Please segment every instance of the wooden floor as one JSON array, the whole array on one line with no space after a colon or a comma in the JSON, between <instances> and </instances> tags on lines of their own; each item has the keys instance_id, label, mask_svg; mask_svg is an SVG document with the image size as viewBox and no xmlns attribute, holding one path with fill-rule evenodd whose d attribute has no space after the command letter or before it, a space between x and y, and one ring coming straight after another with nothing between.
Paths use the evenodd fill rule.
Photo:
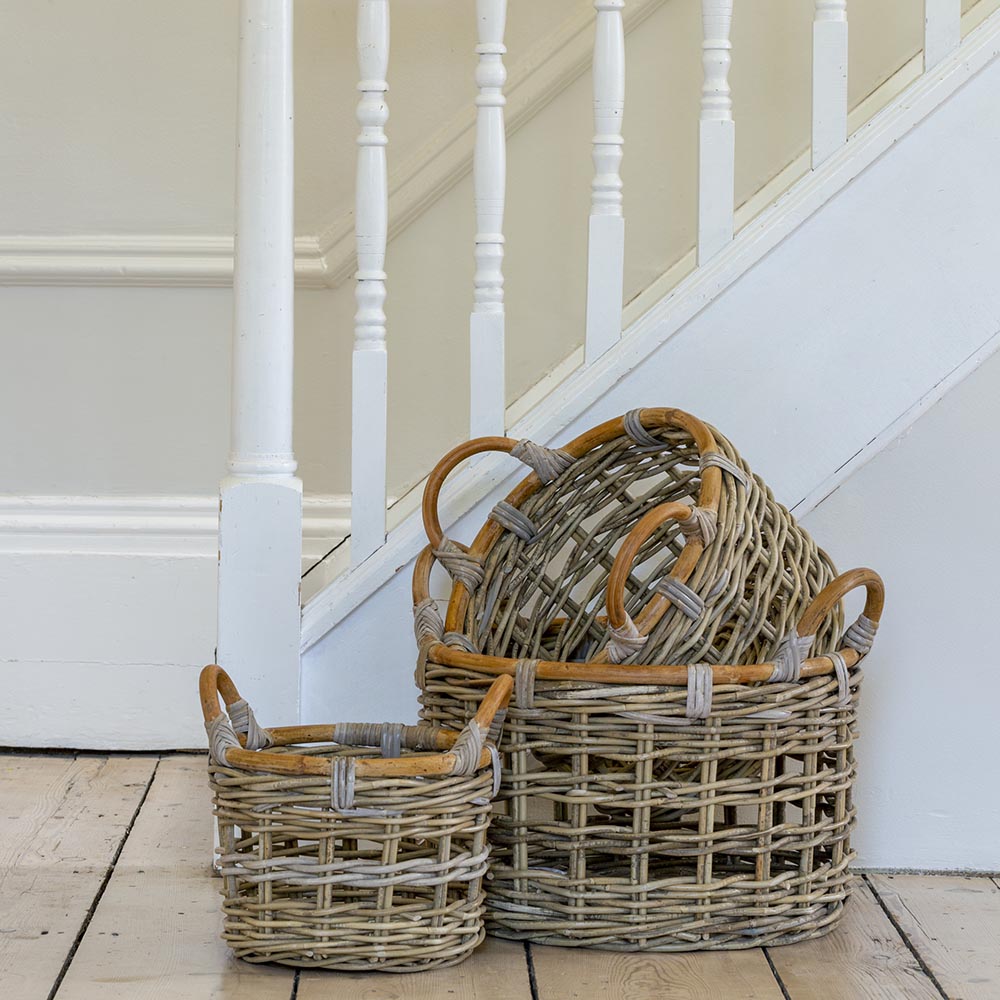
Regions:
<instances>
[{"instance_id":1,"label":"wooden floor","mask_svg":"<svg viewBox=\"0 0 1000 1000\"><path fill-rule=\"evenodd\" d=\"M490 939L468 962L454 969L411 976L316 973L246 965L231 958L220 940L219 883L209 875L209 805L203 758L191 755L30 755L0 753L0 1000L208 1000L233 997L242 1000L380 1000L386 998L477 1000L616 1000L682 1000L867 1000L873 998L1000 1000L1000 884L988 877L865 875L838 931L818 941L766 950L669 955L644 955L532 947Z\"/></svg>"}]
</instances>

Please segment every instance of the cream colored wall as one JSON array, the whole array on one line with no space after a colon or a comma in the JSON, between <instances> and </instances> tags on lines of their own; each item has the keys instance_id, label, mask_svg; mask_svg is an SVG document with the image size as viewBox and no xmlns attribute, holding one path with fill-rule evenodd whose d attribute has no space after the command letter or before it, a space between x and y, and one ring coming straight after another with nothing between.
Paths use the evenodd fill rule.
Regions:
<instances>
[{"instance_id":1,"label":"cream colored wall","mask_svg":"<svg viewBox=\"0 0 1000 1000\"><path fill-rule=\"evenodd\" d=\"M54 0L43 5L1 0L0 54L0 237L10 234L224 235L231 231L236 0L154 2L150 0ZM0 376L0 493L212 493L225 458L230 293L223 288L0 288L4 360ZM507 232L508 398L516 398L581 343L590 171L590 81L585 73L510 139ZM390 388L390 491L397 494L420 478L445 447L467 435L467 316L471 298L472 193L467 177L391 242L389 254ZM626 120L627 299L633 297L693 246L700 30L697 0L668 0L628 38L629 75ZM732 79L737 123L737 201L743 201L808 147L811 3L801 0L759 0L736 7ZM351 205L355 154L353 1L296 0L297 232L318 233ZM453 0L403 0L394 4L389 131L392 166L412 157L422 140L471 100L475 37L471 5ZM297 297L296 447L307 492L340 493L348 491L349 378L353 304L350 283L331 290L301 290ZM856 103L919 49L922 0L868 0L851 6L851 101ZM508 65L514 75L521 56L586 4L584 0L510 0Z\"/></svg>"}]
</instances>

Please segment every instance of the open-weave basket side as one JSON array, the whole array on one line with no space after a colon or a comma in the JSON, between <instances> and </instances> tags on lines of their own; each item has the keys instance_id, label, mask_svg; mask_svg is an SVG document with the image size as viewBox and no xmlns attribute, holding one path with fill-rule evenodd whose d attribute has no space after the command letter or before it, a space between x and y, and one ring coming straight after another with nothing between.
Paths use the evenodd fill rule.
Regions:
<instances>
[{"instance_id":1,"label":"open-weave basket side","mask_svg":"<svg viewBox=\"0 0 1000 1000\"><path fill-rule=\"evenodd\" d=\"M519 511L533 532L505 530L483 559L483 578L467 604L462 631L472 648L487 655L548 660L587 661L606 649L610 637L604 608L612 565L625 537L647 513L670 500L696 504L702 477L701 457L689 432L669 427L647 432L661 447L640 446L626 434L597 446L523 501ZM754 474L726 438L713 429L717 450L743 477L724 472L716 532L686 583L697 612L693 615L680 601L670 604L643 644L623 662L761 662L771 658L806 606L836 574L832 562ZM687 540L676 521L669 521L644 542L625 586L625 609L636 618L674 568ZM818 631L814 652L827 653L842 628L842 611L838 604Z\"/></svg>"},{"instance_id":2,"label":"open-weave basket side","mask_svg":"<svg viewBox=\"0 0 1000 1000\"><path fill-rule=\"evenodd\" d=\"M836 923L850 890L850 833L856 816L852 798L856 709L861 670L854 667L844 679L827 674L790 684L720 685L714 689L710 719L698 721L686 717L687 687L602 685L537 680L509 711L505 731L505 767L490 834L493 856L487 903L487 924L492 934L542 943L646 951L750 948L796 941L822 934ZM428 662L425 668L424 714L437 719L461 718L463 703L481 693L484 675Z\"/></svg>"},{"instance_id":3,"label":"open-weave basket side","mask_svg":"<svg viewBox=\"0 0 1000 1000\"><path fill-rule=\"evenodd\" d=\"M304 967L407 972L455 964L466 958L483 938L483 884L489 851L486 841L494 776L488 768L470 776L357 779L352 812L332 811L330 780L315 776L280 777L211 764L210 779L220 831L224 900L224 938L237 956L252 962L273 962ZM275 751L329 757L342 753L356 757L371 750L290 746Z\"/></svg>"}]
</instances>

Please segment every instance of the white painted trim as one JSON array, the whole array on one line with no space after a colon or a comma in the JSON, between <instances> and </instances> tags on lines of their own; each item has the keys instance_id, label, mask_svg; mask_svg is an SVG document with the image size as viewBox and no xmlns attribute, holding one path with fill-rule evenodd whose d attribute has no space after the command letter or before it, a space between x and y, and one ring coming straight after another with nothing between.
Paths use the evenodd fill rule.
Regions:
<instances>
[{"instance_id":1,"label":"white painted trim","mask_svg":"<svg viewBox=\"0 0 1000 1000\"><path fill-rule=\"evenodd\" d=\"M26 496L0 495L0 553L54 552L79 554L166 555L173 557L216 557L219 499L213 495L133 496ZM315 560L350 533L350 497L343 495L307 495L304 499L303 524L303 558Z\"/></svg>"},{"instance_id":2,"label":"white painted trim","mask_svg":"<svg viewBox=\"0 0 1000 1000\"><path fill-rule=\"evenodd\" d=\"M993 14L965 39L961 47L854 134L847 143L818 169L801 178L778 201L749 224L706 265L697 269L629 326L622 340L591 366L576 370L560 387L514 425L508 433L514 438L528 437L540 443L549 443L579 414L676 333L720 293L725 290L1000 53L1000 12ZM413 514L391 533L387 544L358 570L331 582L308 601L303 610L302 648L305 652L419 552L425 541L419 514ZM514 480L521 470L508 456L483 455L472 469L459 469L441 493L441 521L446 528L507 478Z\"/></svg>"},{"instance_id":3,"label":"white painted trim","mask_svg":"<svg viewBox=\"0 0 1000 1000\"><path fill-rule=\"evenodd\" d=\"M232 236L154 234L34 235L0 234L0 285L110 285L224 287L232 283ZM535 116L591 66L594 11L583 4L554 31L539 39L511 68L506 89L506 130L508 138ZM469 102L413 153L400 161L389 177L390 212L388 229L390 241L432 206L471 171L476 111ZM353 205L345 205L332 219L318 227L318 232L295 237L297 287L335 287L352 276L355 266ZM635 29L667 0L631 0L625 13L625 31Z\"/></svg>"},{"instance_id":4,"label":"white painted trim","mask_svg":"<svg viewBox=\"0 0 1000 1000\"><path fill-rule=\"evenodd\" d=\"M869 463L911 428L916 421L955 387L975 371L1000 348L1000 331L998 331L958 365L898 417L889 424L848 460L791 508L797 518L802 518L817 507L840 487L856 472Z\"/></svg>"},{"instance_id":5,"label":"white painted trim","mask_svg":"<svg viewBox=\"0 0 1000 1000\"><path fill-rule=\"evenodd\" d=\"M122 234L57 235L0 235L0 286L78 286L99 285L122 286L226 287L233 283L233 241L232 236L152 234ZM295 237L295 280L299 287L326 287L324 264L315 236Z\"/></svg>"}]
</instances>

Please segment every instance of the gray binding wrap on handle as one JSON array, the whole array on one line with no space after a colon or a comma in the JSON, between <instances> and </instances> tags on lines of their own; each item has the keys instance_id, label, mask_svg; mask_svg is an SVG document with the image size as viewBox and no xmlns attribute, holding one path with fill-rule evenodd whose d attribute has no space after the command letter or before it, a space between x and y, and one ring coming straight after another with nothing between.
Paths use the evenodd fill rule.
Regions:
<instances>
[{"instance_id":1,"label":"gray binding wrap on handle","mask_svg":"<svg viewBox=\"0 0 1000 1000\"><path fill-rule=\"evenodd\" d=\"M484 569L480 558L464 551L451 539L444 537L439 547L432 550L433 554L453 579L462 583L470 593L474 592L482 582L484 578Z\"/></svg>"},{"instance_id":2,"label":"gray binding wrap on handle","mask_svg":"<svg viewBox=\"0 0 1000 1000\"><path fill-rule=\"evenodd\" d=\"M691 508L691 513L688 517L677 521L685 539L699 538L705 547L709 546L716 537L718 520L717 512L706 508L696 506Z\"/></svg>"},{"instance_id":3,"label":"gray binding wrap on handle","mask_svg":"<svg viewBox=\"0 0 1000 1000\"><path fill-rule=\"evenodd\" d=\"M538 530L535 524L520 510L505 500L501 500L495 506L488 517L492 520L514 533L520 539L530 544L538 538Z\"/></svg>"},{"instance_id":4,"label":"gray binding wrap on handle","mask_svg":"<svg viewBox=\"0 0 1000 1000\"><path fill-rule=\"evenodd\" d=\"M245 699L240 698L227 707L233 729L236 733L246 735L246 748L252 750L264 749L274 744L270 732L259 725L250 706Z\"/></svg>"},{"instance_id":5,"label":"gray binding wrap on handle","mask_svg":"<svg viewBox=\"0 0 1000 1000\"><path fill-rule=\"evenodd\" d=\"M570 454L560 449L553 449L539 445L527 439L522 439L512 448L510 455L527 465L537 474L542 483L550 483L556 479L574 463L575 459Z\"/></svg>"},{"instance_id":6,"label":"gray binding wrap on handle","mask_svg":"<svg viewBox=\"0 0 1000 1000\"><path fill-rule=\"evenodd\" d=\"M713 672L711 664L697 663L688 667L687 686L686 716L691 719L706 719L711 715L713 692Z\"/></svg>"},{"instance_id":7,"label":"gray binding wrap on handle","mask_svg":"<svg viewBox=\"0 0 1000 1000\"><path fill-rule=\"evenodd\" d=\"M629 411L622 417L625 434L642 450L659 451L665 447L664 442L655 437L642 426L641 419L643 410L640 408Z\"/></svg>"},{"instance_id":8,"label":"gray binding wrap on handle","mask_svg":"<svg viewBox=\"0 0 1000 1000\"><path fill-rule=\"evenodd\" d=\"M703 453L700 462L700 468L703 473L709 467L716 467L733 477L736 481L745 490L749 489L750 482L748 473L741 468L738 464L721 453L714 451Z\"/></svg>"},{"instance_id":9,"label":"gray binding wrap on handle","mask_svg":"<svg viewBox=\"0 0 1000 1000\"><path fill-rule=\"evenodd\" d=\"M697 620L704 613L706 606L705 601L694 591L675 577L667 576L660 580L655 587L655 591L663 595L682 613L693 620Z\"/></svg>"},{"instance_id":10,"label":"gray binding wrap on handle","mask_svg":"<svg viewBox=\"0 0 1000 1000\"><path fill-rule=\"evenodd\" d=\"M862 613L858 618L846 631L842 640L842 644L853 649L859 654L859 659L865 656L870 652L879 626Z\"/></svg>"},{"instance_id":11,"label":"gray binding wrap on handle","mask_svg":"<svg viewBox=\"0 0 1000 1000\"><path fill-rule=\"evenodd\" d=\"M205 724L211 758L215 763L225 766L230 766L227 757L227 750L232 749L242 749L232 724L227 714L223 712Z\"/></svg>"},{"instance_id":12,"label":"gray binding wrap on handle","mask_svg":"<svg viewBox=\"0 0 1000 1000\"><path fill-rule=\"evenodd\" d=\"M772 674L767 681L774 683L794 683L800 679L802 663L815 639L815 635L801 636L793 632L782 639L774 657Z\"/></svg>"},{"instance_id":13,"label":"gray binding wrap on handle","mask_svg":"<svg viewBox=\"0 0 1000 1000\"><path fill-rule=\"evenodd\" d=\"M629 656L641 649L647 641L648 637L640 634L631 617L626 612L625 621L621 627L609 626L609 638L606 648L609 661L613 663L621 663Z\"/></svg>"},{"instance_id":14,"label":"gray binding wrap on handle","mask_svg":"<svg viewBox=\"0 0 1000 1000\"><path fill-rule=\"evenodd\" d=\"M517 661L515 668L514 693L514 700L518 709L529 711L535 709L534 698L536 677L539 659L523 659Z\"/></svg>"}]
</instances>

